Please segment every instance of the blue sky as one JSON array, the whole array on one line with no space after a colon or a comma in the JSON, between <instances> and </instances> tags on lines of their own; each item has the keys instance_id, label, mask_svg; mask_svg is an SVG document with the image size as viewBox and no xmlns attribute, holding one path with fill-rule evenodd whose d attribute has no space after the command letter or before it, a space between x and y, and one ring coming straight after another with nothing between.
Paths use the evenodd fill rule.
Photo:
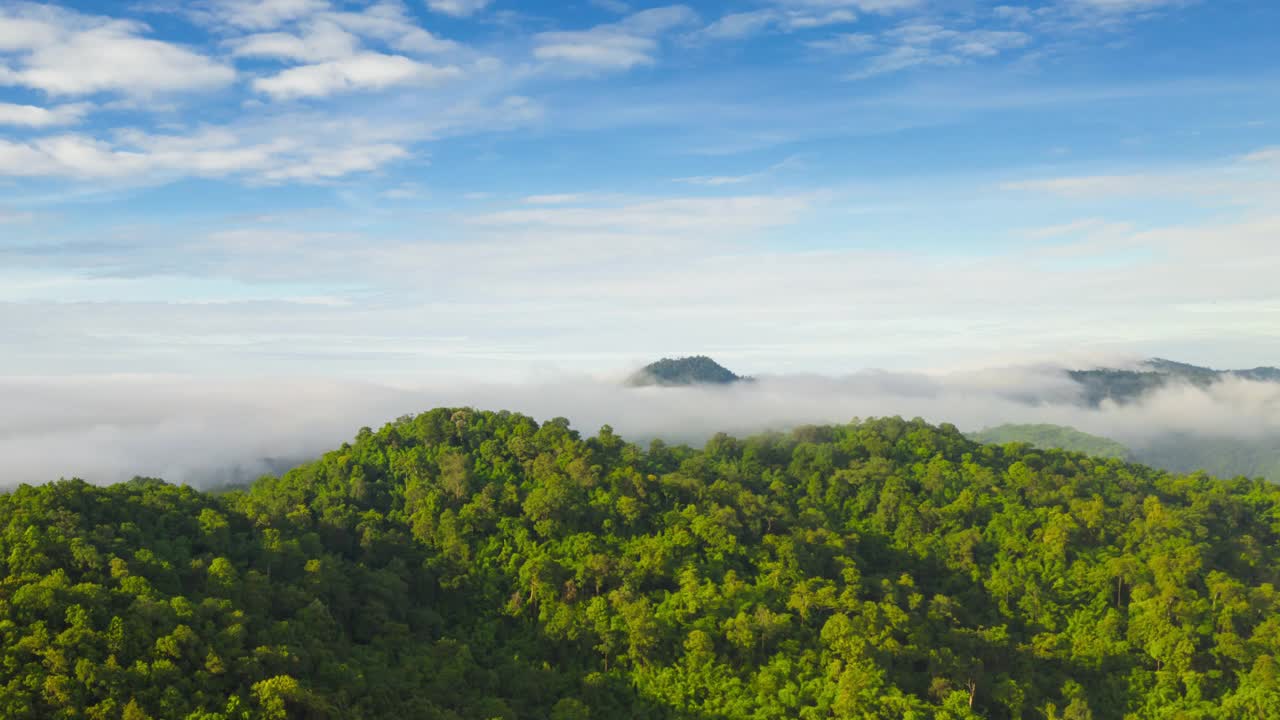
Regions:
<instances>
[{"instance_id":1,"label":"blue sky","mask_svg":"<svg viewBox=\"0 0 1280 720\"><path fill-rule=\"evenodd\" d=\"M553 368L609 372L659 355L707 352L744 371L851 371L862 367L943 368L1022 359L1116 353L1157 354L1224 366L1280 364L1280 54L1274 50L1280 7L1268 1L1054 0L1021 4L952 0L769 0L665 5L615 0L545 3L468 0L210 0L178 4L143 1L0 5L0 375L159 373L413 378L440 372L511 376Z\"/></svg>"}]
</instances>

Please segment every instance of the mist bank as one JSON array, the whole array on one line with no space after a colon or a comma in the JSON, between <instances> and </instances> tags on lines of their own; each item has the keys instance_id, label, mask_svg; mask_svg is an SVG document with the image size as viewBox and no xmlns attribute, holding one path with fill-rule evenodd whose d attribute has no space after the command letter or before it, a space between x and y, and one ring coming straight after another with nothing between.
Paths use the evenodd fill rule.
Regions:
<instances>
[{"instance_id":1,"label":"mist bank","mask_svg":"<svg viewBox=\"0 0 1280 720\"><path fill-rule=\"evenodd\" d=\"M966 432L1004 423L1048 423L1067 425L1139 448L1179 433L1207 438L1260 439L1280 436L1280 384L1232 378L1204 387L1174 383L1150 393L1137 402L1086 407L1080 403L1080 388L1058 367L1032 366L934 374L869 371L841 377L810 375L759 375L757 382L714 387L624 388L616 378L555 374L524 382L484 383L442 377L406 386L317 378L210 379L169 376L103 376L60 378L0 378L0 451L5 459L0 486L42 482L74 476L96 483L110 483L141 475L204 486L243 481L309 459L350 439L361 426L377 427L398 417L445 405L519 411L541 420L563 416L586 435L606 424L631 441L656 439L697 444L716 432L745 434L806 424L842 423L858 418L897 415L953 424Z\"/></svg>"}]
</instances>

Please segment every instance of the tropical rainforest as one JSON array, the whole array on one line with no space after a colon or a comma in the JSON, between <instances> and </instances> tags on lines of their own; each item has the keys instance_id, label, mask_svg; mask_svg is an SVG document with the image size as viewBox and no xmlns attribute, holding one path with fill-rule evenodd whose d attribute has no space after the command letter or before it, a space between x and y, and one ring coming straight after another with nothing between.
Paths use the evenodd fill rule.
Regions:
<instances>
[{"instance_id":1,"label":"tropical rainforest","mask_svg":"<svg viewBox=\"0 0 1280 720\"><path fill-rule=\"evenodd\" d=\"M0 498L0 717L203 720L313 718L555 719L1034 718L1042 720L1280 718L1280 488L1257 480L1178 475L1124 462L1021 444L980 445L950 426L890 418L736 438L717 434L703 448L629 443L606 427L584 438L567 421L464 409L436 409L359 435L321 458L241 490L211 494L146 478L103 488L74 479L18 488Z\"/></svg>"}]
</instances>

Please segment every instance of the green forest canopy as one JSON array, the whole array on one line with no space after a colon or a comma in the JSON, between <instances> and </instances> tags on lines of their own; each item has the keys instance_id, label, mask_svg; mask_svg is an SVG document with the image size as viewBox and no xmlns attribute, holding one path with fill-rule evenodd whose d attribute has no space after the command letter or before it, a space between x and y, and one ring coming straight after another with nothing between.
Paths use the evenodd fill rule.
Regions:
<instances>
[{"instance_id":1,"label":"green forest canopy","mask_svg":"<svg viewBox=\"0 0 1280 720\"><path fill-rule=\"evenodd\" d=\"M994 718L1280 718L1280 488L1263 482L1178 476L1114 460L1019 445L979 446L953 428L891 418L737 439L718 434L701 449L627 443L606 427L583 439L561 418L541 423L512 413L442 408L386 425L278 478L264 478L242 493L209 494L144 478L106 488L66 480L0 495L0 684L0 718L222 719L229 718L689 718Z\"/></svg>"}]
</instances>

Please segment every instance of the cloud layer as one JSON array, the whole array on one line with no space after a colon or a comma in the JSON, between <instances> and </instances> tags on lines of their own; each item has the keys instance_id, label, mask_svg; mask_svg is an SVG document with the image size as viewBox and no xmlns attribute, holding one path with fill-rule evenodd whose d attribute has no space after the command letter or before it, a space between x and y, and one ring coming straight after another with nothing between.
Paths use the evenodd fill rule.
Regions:
<instances>
[{"instance_id":1,"label":"cloud layer","mask_svg":"<svg viewBox=\"0 0 1280 720\"><path fill-rule=\"evenodd\" d=\"M399 416L445 405L521 411L541 420L563 416L588 435L606 423L634 442L655 438L699 444L716 432L749 433L815 423L844 423L854 418L897 415L955 424L967 432L1006 422L1060 423L1134 444L1167 431L1241 437L1280 433L1280 385L1232 380L1204 389L1171 385L1137 404L1089 410L1074 403L1078 388L1055 367L1023 366L935 375L871 371L843 377L807 376L763 376L756 383L714 388L623 388L616 378L555 374L538 376L519 383L489 384L440 378L429 384L395 386L301 378L223 380L138 376L0 379L0 390L8 400L0 411L0 453L7 461L0 485L41 482L63 476L79 476L97 483L117 482L135 475L162 476L172 481L206 484L246 478L336 447L362 426L376 427Z\"/></svg>"}]
</instances>

